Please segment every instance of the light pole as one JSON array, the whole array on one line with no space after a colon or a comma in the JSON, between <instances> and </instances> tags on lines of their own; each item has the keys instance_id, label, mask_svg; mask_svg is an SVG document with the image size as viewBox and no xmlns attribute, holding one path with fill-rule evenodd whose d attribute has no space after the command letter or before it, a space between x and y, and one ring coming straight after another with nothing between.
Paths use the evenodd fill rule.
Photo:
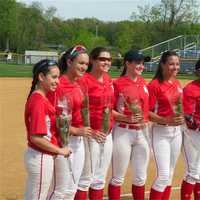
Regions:
<instances>
[{"instance_id":1,"label":"light pole","mask_svg":"<svg viewBox=\"0 0 200 200\"><path fill-rule=\"evenodd\" d=\"M96 34L95 34L97 38L98 36L98 24L96 23L95 30Z\"/></svg>"}]
</instances>

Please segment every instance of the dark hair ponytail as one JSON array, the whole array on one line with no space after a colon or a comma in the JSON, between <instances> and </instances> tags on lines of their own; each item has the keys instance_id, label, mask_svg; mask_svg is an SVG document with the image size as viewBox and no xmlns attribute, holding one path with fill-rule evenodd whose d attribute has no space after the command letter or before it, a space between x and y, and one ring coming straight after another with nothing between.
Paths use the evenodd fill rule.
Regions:
<instances>
[{"instance_id":1,"label":"dark hair ponytail","mask_svg":"<svg viewBox=\"0 0 200 200\"><path fill-rule=\"evenodd\" d=\"M119 75L122 76L126 75L127 70L127 66L124 64L123 70L121 74Z\"/></svg>"},{"instance_id":2,"label":"dark hair ponytail","mask_svg":"<svg viewBox=\"0 0 200 200\"><path fill-rule=\"evenodd\" d=\"M29 98L33 92L35 90L38 79L36 78L38 77L34 77L32 81L32 83L30 91L28 97Z\"/></svg>"},{"instance_id":3,"label":"dark hair ponytail","mask_svg":"<svg viewBox=\"0 0 200 200\"><path fill-rule=\"evenodd\" d=\"M153 79L157 79L160 81L158 82L162 82L164 81L164 77L163 73L162 64L165 64L168 60L168 58L172 56L176 56L179 57L177 53L174 51L165 51L164 54L163 52L159 61L156 73L154 77L153 78Z\"/></svg>"},{"instance_id":4,"label":"dark hair ponytail","mask_svg":"<svg viewBox=\"0 0 200 200\"><path fill-rule=\"evenodd\" d=\"M69 58L72 60L75 58L70 58L70 55L69 57L71 50L72 52L73 47L72 47L70 48L66 51L64 52L60 58L58 63L61 74L62 74L67 71L68 68L67 61Z\"/></svg>"},{"instance_id":5,"label":"dark hair ponytail","mask_svg":"<svg viewBox=\"0 0 200 200\"><path fill-rule=\"evenodd\" d=\"M36 88L36 86L38 82L38 77L39 73L43 73L45 76L49 71L49 67L54 66L58 66L57 62L52 60L46 59L42 59L44 60L41 60L34 65L33 68L32 72L33 76L33 77L31 88L28 96L28 99Z\"/></svg>"}]
</instances>

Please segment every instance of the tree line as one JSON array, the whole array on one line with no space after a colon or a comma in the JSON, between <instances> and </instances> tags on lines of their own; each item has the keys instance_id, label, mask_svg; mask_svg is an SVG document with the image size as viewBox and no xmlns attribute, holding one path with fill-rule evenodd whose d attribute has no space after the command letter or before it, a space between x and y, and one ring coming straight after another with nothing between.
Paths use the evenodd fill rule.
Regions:
<instances>
[{"instance_id":1,"label":"tree line","mask_svg":"<svg viewBox=\"0 0 200 200\"><path fill-rule=\"evenodd\" d=\"M4 51L7 49L17 53L24 53L25 49L34 50L48 50L52 48L57 48L61 51L66 48L74 44L83 44L89 49L93 48L98 45L106 46L115 51L123 53L131 48L136 48L141 49L151 45L179 35L187 34L191 35L200 33L199 13L198 8L198 2L194 0L161 0L159 4L151 6L138 7L138 12L131 15L129 20L117 22L107 22L101 21L95 18L91 18L79 19L77 18L65 20L56 16L56 10L54 7L50 7L45 10L39 2L34 2L29 6L25 4L17 2L16 0L0 0L0 51Z\"/></svg>"}]
</instances>

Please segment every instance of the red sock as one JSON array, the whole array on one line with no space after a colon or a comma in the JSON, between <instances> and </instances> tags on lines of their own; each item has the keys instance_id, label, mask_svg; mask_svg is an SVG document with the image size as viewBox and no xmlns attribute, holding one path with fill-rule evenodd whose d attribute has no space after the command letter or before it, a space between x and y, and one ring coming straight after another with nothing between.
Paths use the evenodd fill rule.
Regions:
<instances>
[{"instance_id":1,"label":"red sock","mask_svg":"<svg viewBox=\"0 0 200 200\"><path fill-rule=\"evenodd\" d=\"M134 200L144 200L145 194L145 186L143 185L144 186L140 186L132 185L132 195Z\"/></svg>"},{"instance_id":2,"label":"red sock","mask_svg":"<svg viewBox=\"0 0 200 200\"><path fill-rule=\"evenodd\" d=\"M196 183L194 187L194 200L200 200L200 183Z\"/></svg>"},{"instance_id":3,"label":"red sock","mask_svg":"<svg viewBox=\"0 0 200 200\"><path fill-rule=\"evenodd\" d=\"M170 199L171 187L172 186L167 186L164 191L162 196L162 200L169 200Z\"/></svg>"},{"instance_id":4,"label":"red sock","mask_svg":"<svg viewBox=\"0 0 200 200\"><path fill-rule=\"evenodd\" d=\"M86 200L87 198L87 191L85 191L77 190L76 194L75 195L74 200Z\"/></svg>"},{"instance_id":5,"label":"red sock","mask_svg":"<svg viewBox=\"0 0 200 200\"><path fill-rule=\"evenodd\" d=\"M102 200L103 198L103 189L98 189L98 190L90 188L89 189L89 199L92 200Z\"/></svg>"},{"instance_id":6,"label":"red sock","mask_svg":"<svg viewBox=\"0 0 200 200\"><path fill-rule=\"evenodd\" d=\"M109 200L120 200L121 186L117 186L110 184L109 184L108 188L108 192Z\"/></svg>"},{"instance_id":7,"label":"red sock","mask_svg":"<svg viewBox=\"0 0 200 200\"><path fill-rule=\"evenodd\" d=\"M151 188L149 200L161 200L162 198L163 192L161 192L157 191L152 188Z\"/></svg>"},{"instance_id":8,"label":"red sock","mask_svg":"<svg viewBox=\"0 0 200 200\"><path fill-rule=\"evenodd\" d=\"M193 191L194 187L194 184L191 184L185 181L183 181L181 187L181 200L191 200L191 195Z\"/></svg>"}]
</instances>

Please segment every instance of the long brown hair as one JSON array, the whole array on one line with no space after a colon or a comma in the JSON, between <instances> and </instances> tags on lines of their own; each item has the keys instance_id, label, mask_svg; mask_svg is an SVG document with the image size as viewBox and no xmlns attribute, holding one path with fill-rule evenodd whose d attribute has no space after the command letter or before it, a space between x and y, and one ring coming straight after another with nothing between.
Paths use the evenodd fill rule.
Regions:
<instances>
[{"instance_id":1,"label":"long brown hair","mask_svg":"<svg viewBox=\"0 0 200 200\"><path fill-rule=\"evenodd\" d=\"M168 58L172 56L176 56L179 57L179 55L174 51L165 51L161 56L160 60L158 64L157 70L155 76L154 75L153 79L158 79L160 83L161 82L165 81L164 80L164 76L163 73L162 64L165 64L168 60Z\"/></svg>"}]
</instances>

